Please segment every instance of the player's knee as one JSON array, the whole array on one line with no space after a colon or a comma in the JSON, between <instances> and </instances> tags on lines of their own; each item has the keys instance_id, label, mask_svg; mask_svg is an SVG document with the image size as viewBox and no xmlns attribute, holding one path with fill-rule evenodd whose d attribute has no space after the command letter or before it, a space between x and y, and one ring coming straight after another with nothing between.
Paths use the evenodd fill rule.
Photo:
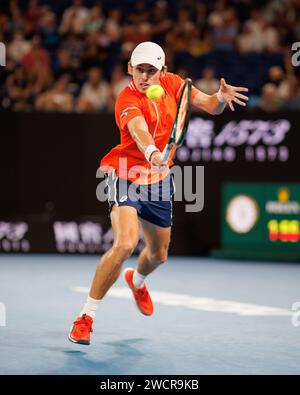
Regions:
<instances>
[{"instance_id":1,"label":"player's knee","mask_svg":"<svg viewBox=\"0 0 300 395\"><path fill-rule=\"evenodd\" d=\"M113 247L114 252L122 259L125 259L131 256L134 251L135 247L136 247L136 243L131 241L121 241L123 242L116 243Z\"/></svg>"},{"instance_id":2,"label":"player's knee","mask_svg":"<svg viewBox=\"0 0 300 395\"><path fill-rule=\"evenodd\" d=\"M153 263L157 263L161 264L166 262L168 257L168 248L164 247L163 247L155 251L153 251L150 255L150 261Z\"/></svg>"}]
</instances>

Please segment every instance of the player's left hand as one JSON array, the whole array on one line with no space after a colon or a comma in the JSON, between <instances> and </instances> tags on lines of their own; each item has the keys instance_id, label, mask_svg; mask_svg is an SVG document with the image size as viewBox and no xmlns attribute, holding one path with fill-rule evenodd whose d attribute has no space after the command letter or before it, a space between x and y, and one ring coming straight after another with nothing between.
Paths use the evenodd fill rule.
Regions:
<instances>
[{"instance_id":1,"label":"player's left hand","mask_svg":"<svg viewBox=\"0 0 300 395\"><path fill-rule=\"evenodd\" d=\"M233 102L238 104L242 106L246 106L246 104L247 103L243 102L248 100L248 97L238 92L247 92L249 88L241 87L237 87L230 85L226 83L224 78L221 79L220 91L222 95L228 104L231 110L235 111L233 104Z\"/></svg>"}]
</instances>

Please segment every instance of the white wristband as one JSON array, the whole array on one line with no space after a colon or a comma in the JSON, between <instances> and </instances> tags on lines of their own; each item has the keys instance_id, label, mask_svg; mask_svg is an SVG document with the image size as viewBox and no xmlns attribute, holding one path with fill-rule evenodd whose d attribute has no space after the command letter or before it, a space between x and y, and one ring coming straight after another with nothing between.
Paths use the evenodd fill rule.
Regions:
<instances>
[{"instance_id":1,"label":"white wristband","mask_svg":"<svg viewBox=\"0 0 300 395\"><path fill-rule=\"evenodd\" d=\"M156 151L159 152L159 149L153 145L148 145L144 153L145 157L148 162L150 162L150 160L152 153Z\"/></svg>"},{"instance_id":2,"label":"white wristband","mask_svg":"<svg viewBox=\"0 0 300 395\"><path fill-rule=\"evenodd\" d=\"M218 102L225 103L226 100L225 99L222 94L220 88L219 91L217 93L217 99L220 101Z\"/></svg>"}]
</instances>

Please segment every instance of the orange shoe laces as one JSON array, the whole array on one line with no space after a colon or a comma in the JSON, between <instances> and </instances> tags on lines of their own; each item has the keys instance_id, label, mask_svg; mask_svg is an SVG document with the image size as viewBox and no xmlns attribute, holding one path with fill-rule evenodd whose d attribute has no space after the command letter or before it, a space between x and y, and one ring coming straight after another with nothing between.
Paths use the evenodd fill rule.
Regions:
<instances>
[{"instance_id":1,"label":"orange shoe laces","mask_svg":"<svg viewBox=\"0 0 300 395\"><path fill-rule=\"evenodd\" d=\"M147 299L147 295L148 295L146 287L141 287L143 288L136 288L136 292L141 299L145 300Z\"/></svg>"},{"instance_id":2,"label":"orange shoe laces","mask_svg":"<svg viewBox=\"0 0 300 395\"><path fill-rule=\"evenodd\" d=\"M93 332L92 326L92 322L90 322L85 318L86 314L82 315L84 316L78 318L74 323L77 332L81 332L82 333L87 331L88 328L88 331Z\"/></svg>"}]
</instances>

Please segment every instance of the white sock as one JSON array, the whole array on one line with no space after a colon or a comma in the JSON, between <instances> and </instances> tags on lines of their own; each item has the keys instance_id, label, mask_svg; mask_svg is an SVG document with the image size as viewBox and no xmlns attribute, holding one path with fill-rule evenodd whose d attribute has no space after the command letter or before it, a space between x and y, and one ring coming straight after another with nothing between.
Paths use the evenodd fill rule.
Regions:
<instances>
[{"instance_id":1,"label":"white sock","mask_svg":"<svg viewBox=\"0 0 300 395\"><path fill-rule=\"evenodd\" d=\"M143 286L145 278L147 277L143 275L142 275L136 270L135 269L133 276L133 283L136 288L139 288Z\"/></svg>"},{"instance_id":2,"label":"white sock","mask_svg":"<svg viewBox=\"0 0 300 395\"><path fill-rule=\"evenodd\" d=\"M87 300L81 312L80 311L80 316L84 315L82 314L86 314L88 315L94 319L95 317L96 311L101 300L102 299L96 300L98 299L94 299L89 296L88 295Z\"/></svg>"}]
</instances>

